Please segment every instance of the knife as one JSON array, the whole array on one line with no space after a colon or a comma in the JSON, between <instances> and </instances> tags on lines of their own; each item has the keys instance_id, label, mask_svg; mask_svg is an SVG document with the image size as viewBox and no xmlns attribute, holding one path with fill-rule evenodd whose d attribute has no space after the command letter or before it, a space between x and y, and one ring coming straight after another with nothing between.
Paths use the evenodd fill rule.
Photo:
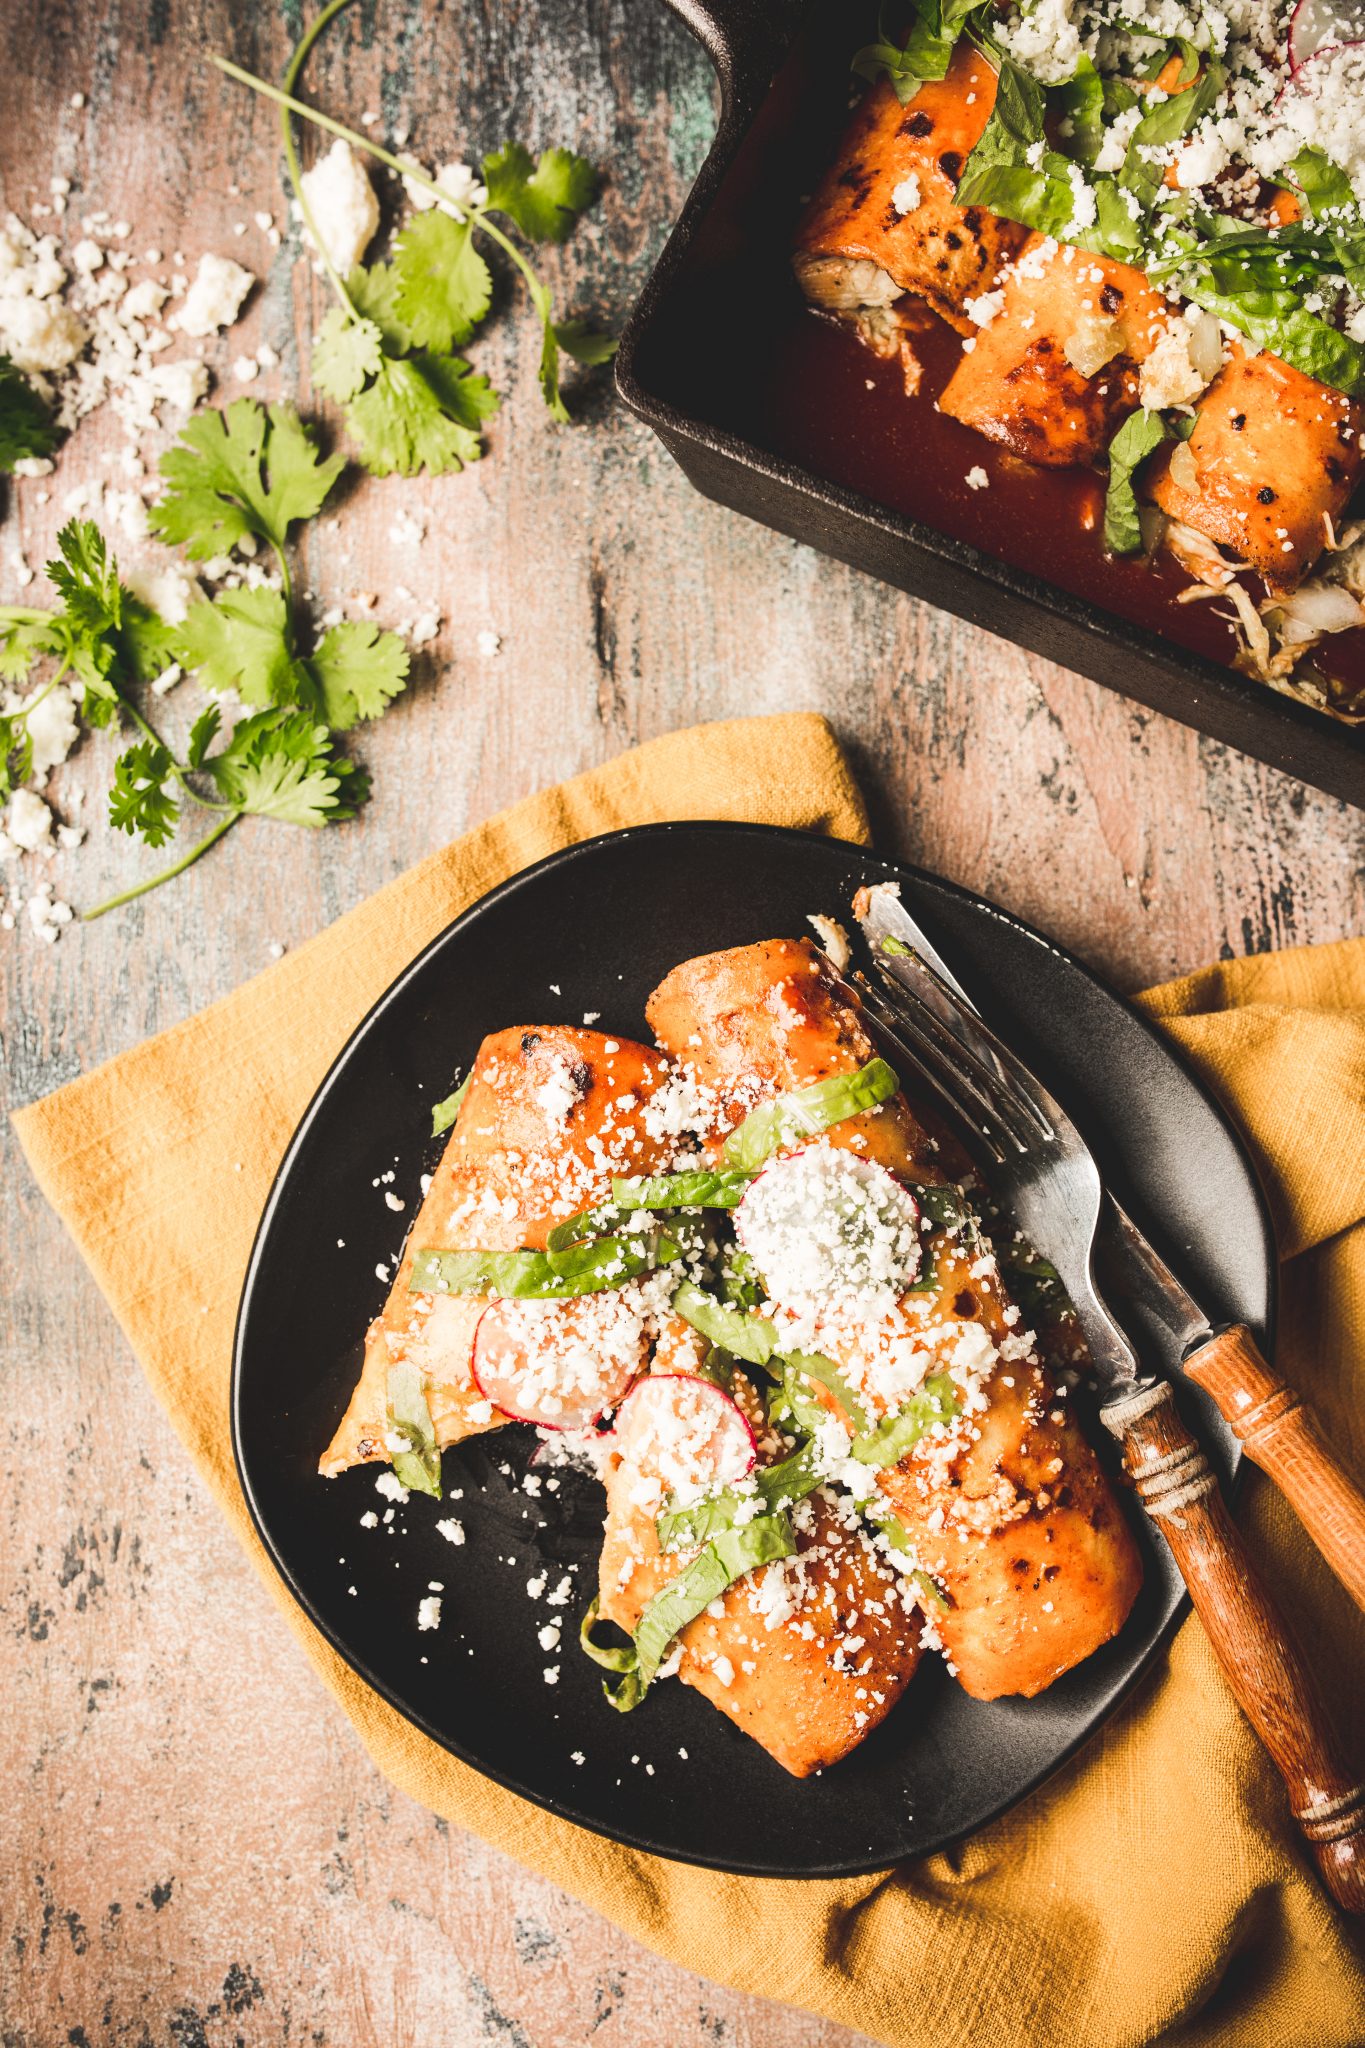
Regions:
<instances>
[{"instance_id":1,"label":"knife","mask_svg":"<svg viewBox=\"0 0 1365 2048\"><path fill-rule=\"evenodd\" d=\"M1142 1372L1135 1348L1096 1284L1092 1254L1106 1196L1093 1156L1063 1107L988 1026L888 884L858 892L853 904L884 986L864 982L868 1019L886 1031L965 1132L979 1136L1023 1235L1054 1260L1081 1319L1100 1392L1100 1421L1119 1444L1136 1495L1168 1546L1231 1689L1283 1778L1294 1814L1329 1892L1348 1913L1365 1915L1365 1787L1339 1742L1312 1665L1248 1552L1200 1444L1183 1420L1169 1380ZM1257 1406L1258 1386L1274 1380L1245 1328L1216 1331L1130 1219L1123 1216L1115 1234L1145 1285L1148 1301L1186 1353L1186 1368L1218 1398L1220 1390L1244 1425ZM1291 1499L1321 1545L1320 1529L1349 1554L1351 1529L1305 1505L1323 1494L1316 1445ZM1349 1505L1360 1498L1342 1472Z\"/></svg>"},{"instance_id":2,"label":"knife","mask_svg":"<svg viewBox=\"0 0 1365 2048\"><path fill-rule=\"evenodd\" d=\"M1275 1482L1333 1572L1360 1607L1365 1610L1365 1493L1327 1441L1313 1409L1267 1362L1246 1324L1219 1324L1211 1319L1107 1186L1106 1229L1100 1248L1105 1270L1123 1267L1123 1292L1143 1316L1159 1325L1173 1345L1185 1375L1210 1395L1253 1461ZM877 958L883 941L912 949L973 1016L977 1008L893 887L883 886L859 892L854 912ZM934 1006L939 1021L958 1036L964 1021L952 1004Z\"/></svg>"}]
</instances>

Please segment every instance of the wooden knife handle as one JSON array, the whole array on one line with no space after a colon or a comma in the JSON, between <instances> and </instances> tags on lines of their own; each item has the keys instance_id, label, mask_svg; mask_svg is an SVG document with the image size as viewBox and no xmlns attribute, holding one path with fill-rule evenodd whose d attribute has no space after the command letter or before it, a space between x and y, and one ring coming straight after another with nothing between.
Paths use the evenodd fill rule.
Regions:
<instances>
[{"instance_id":1,"label":"wooden knife handle","mask_svg":"<svg viewBox=\"0 0 1365 2048\"><path fill-rule=\"evenodd\" d=\"M1204 1454L1179 1415L1169 1382L1147 1382L1101 1409L1102 1421L1122 1445L1125 1463L1142 1503L1168 1542L1231 1689L1284 1778L1295 1817L1310 1845L1328 1890L1347 1912L1365 1913L1365 1787L1345 1765L1327 1709L1307 1660L1247 1553Z\"/></svg>"},{"instance_id":2,"label":"wooden knife handle","mask_svg":"<svg viewBox=\"0 0 1365 2048\"><path fill-rule=\"evenodd\" d=\"M1208 1392L1252 1458L1273 1480L1340 1581L1360 1606L1365 1609L1365 1494L1325 1440L1313 1410L1266 1362L1248 1328L1238 1324L1210 1339L1183 1362L1186 1374Z\"/></svg>"}]
</instances>

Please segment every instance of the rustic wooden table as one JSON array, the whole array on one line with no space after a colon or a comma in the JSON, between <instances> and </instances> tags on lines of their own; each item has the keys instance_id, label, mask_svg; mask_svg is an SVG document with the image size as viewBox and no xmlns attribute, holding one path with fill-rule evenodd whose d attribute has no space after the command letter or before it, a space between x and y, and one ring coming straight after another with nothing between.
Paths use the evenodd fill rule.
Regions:
<instances>
[{"instance_id":1,"label":"rustic wooden table","mask_svg":"<svg viewBox=\"0 0 1365 2048\"><path fill-rule=\"evenodd\" d=\"M524 794L655 734L701 719L804 706L827 712L856 759L883 844L1000 900L1131 990L1219 956L1338 937L1365 925L1365 816L703 502L597 380L570 431L547 427L536 400L531 325L513 307L478 352L511 397L477 469L442 481L365 483L314 537L306 571L321 604L406 586L445 617L408 700L363 740L377 795L359 823L307 836L246 824L181 883L48 949L24 929L3 936L3 1090L14 1107L214 999L436 845ZM409 1803L376 1775L203 1495L102 1302L0 1125L6 1477L0 1569L6 1853L0 1863L0 2009L6 2043L373 2043L392 2048L752 2045L834 2048L844 2031L716 1988L646 1954L589 1912ZM0 193L28 219L57 174L73 181L67 229L96 206L129 220L138 243L240 256L263 278L244 322L209 353L231 394L230 358L269 340L282 364L256 391L309 397L303 363L322 292L289 242L274 252L253 217L284 214L274 119L203 63L212 49L278 75L299 9L213 0L68 0L34 11L9 0L0 105ZM659 0L361 0L310 72L315 98L410 137L427 162L473 155L515 133L535 146L567 141L610 170L602 206L550 269L574 306L620 322L678 210L714 125L709 67ZM88 740L52 783L62 815L88 790L89 843L53 863L58 892L87 903L143 873L148 856L99 823L110 747ZM113 424L94 417L69 449L44 505L31 484L12 494L0 539L0 590L13 599L9 550L44 560L67 488L99 473ZM428 523L420 548L392 536L401 507Z\"/></svg>"}]
</instances>

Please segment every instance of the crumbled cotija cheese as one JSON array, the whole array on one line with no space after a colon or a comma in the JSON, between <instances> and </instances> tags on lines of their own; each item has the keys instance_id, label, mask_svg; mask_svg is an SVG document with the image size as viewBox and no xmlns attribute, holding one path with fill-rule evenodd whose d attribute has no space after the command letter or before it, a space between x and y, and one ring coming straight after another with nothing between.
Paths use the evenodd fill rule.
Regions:
<instances>
[{"instance_id":1,"label":"crumbled cotija cheese","mask_svg":"<svg viewBox=\"0 0 1365 2048\"><path fill-rule=\"evenodd\" d=\"M843 1148L820 1142L769 1164L747 1192L735 1213L736 1236L764 1278L773 1300L800 1315L879 1320L888 1314L920 1269L919 1211L912 1196L886 1169Z\"/></svg>"},{"instance_id":2,"label":"crumbled cotija cheese","mask_svg":"<svg viewBox=\"0 0 1365 2048\"><path fill-rule=\"evenodd\" d=\"M346 142L338 137L324 156L303 176L302 185L312 217L332 264L343 278L360 262L380 223L379 203L365 168Z\"/></svg>"},{"instance_id":3,"label":"crumbled cotija cheese","mask_svg":"<svg viewBox=\"0 0 1365 2048\"><path fill-rule=\"evenodd\" d=\"M254 274L232 260L210 252L200 258L196 275L174 319L174 324L186 335L201 339L234 322L255 280Z\"/></svg>"}]
</instances>

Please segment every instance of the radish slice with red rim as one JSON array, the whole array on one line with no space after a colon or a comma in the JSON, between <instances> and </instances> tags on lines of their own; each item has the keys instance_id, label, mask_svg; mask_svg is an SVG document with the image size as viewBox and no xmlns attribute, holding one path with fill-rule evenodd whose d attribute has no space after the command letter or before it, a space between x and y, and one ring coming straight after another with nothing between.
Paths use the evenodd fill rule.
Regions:
<instances>
[{"instance_id":1,"label":"radish slice with red rim","mask_svg":"<svg viewBox=\"0 0 1365 2048\"><path fill-rule=\"evenodd\" d=\"M607 1293L562 1300L506 1300L490 1304L480 1318L473 1343L472 1376L482 1395L508 1418L559 1431L587 1428L620 1401L647 1364L648 1340L643 1313L627 1288Z\"/></svg>"},{"instance_id":2,"label":"radish slice with red rim","mask_svg":"<svg viewBox=\"0 0 1365 2048\"><path fill-rule=\"evenodd\" d=\"M1290 19L1287 43L1287 52L1290 69L1295 76L1316 57L1331 49L1359 41L1365 33L1365 10L1357 0L1298 0Z\"/></svg>"},{"instance_id":3,"label":"radish slice with red rim","mask_svg":"<svg viewBox=\"0 0 1365 2048\"><path fill-rule=\"evenodd\" d=\"M754 1468L757 1452L754 1432L738 1403L713 1382L691 1374L653 1374L639 1381L619 1407L612 1443L623 1459L644 1475L656 1480L677 1500L692 1501L713 1487L735 1484Z\"/></svg>"}]
</instances>

